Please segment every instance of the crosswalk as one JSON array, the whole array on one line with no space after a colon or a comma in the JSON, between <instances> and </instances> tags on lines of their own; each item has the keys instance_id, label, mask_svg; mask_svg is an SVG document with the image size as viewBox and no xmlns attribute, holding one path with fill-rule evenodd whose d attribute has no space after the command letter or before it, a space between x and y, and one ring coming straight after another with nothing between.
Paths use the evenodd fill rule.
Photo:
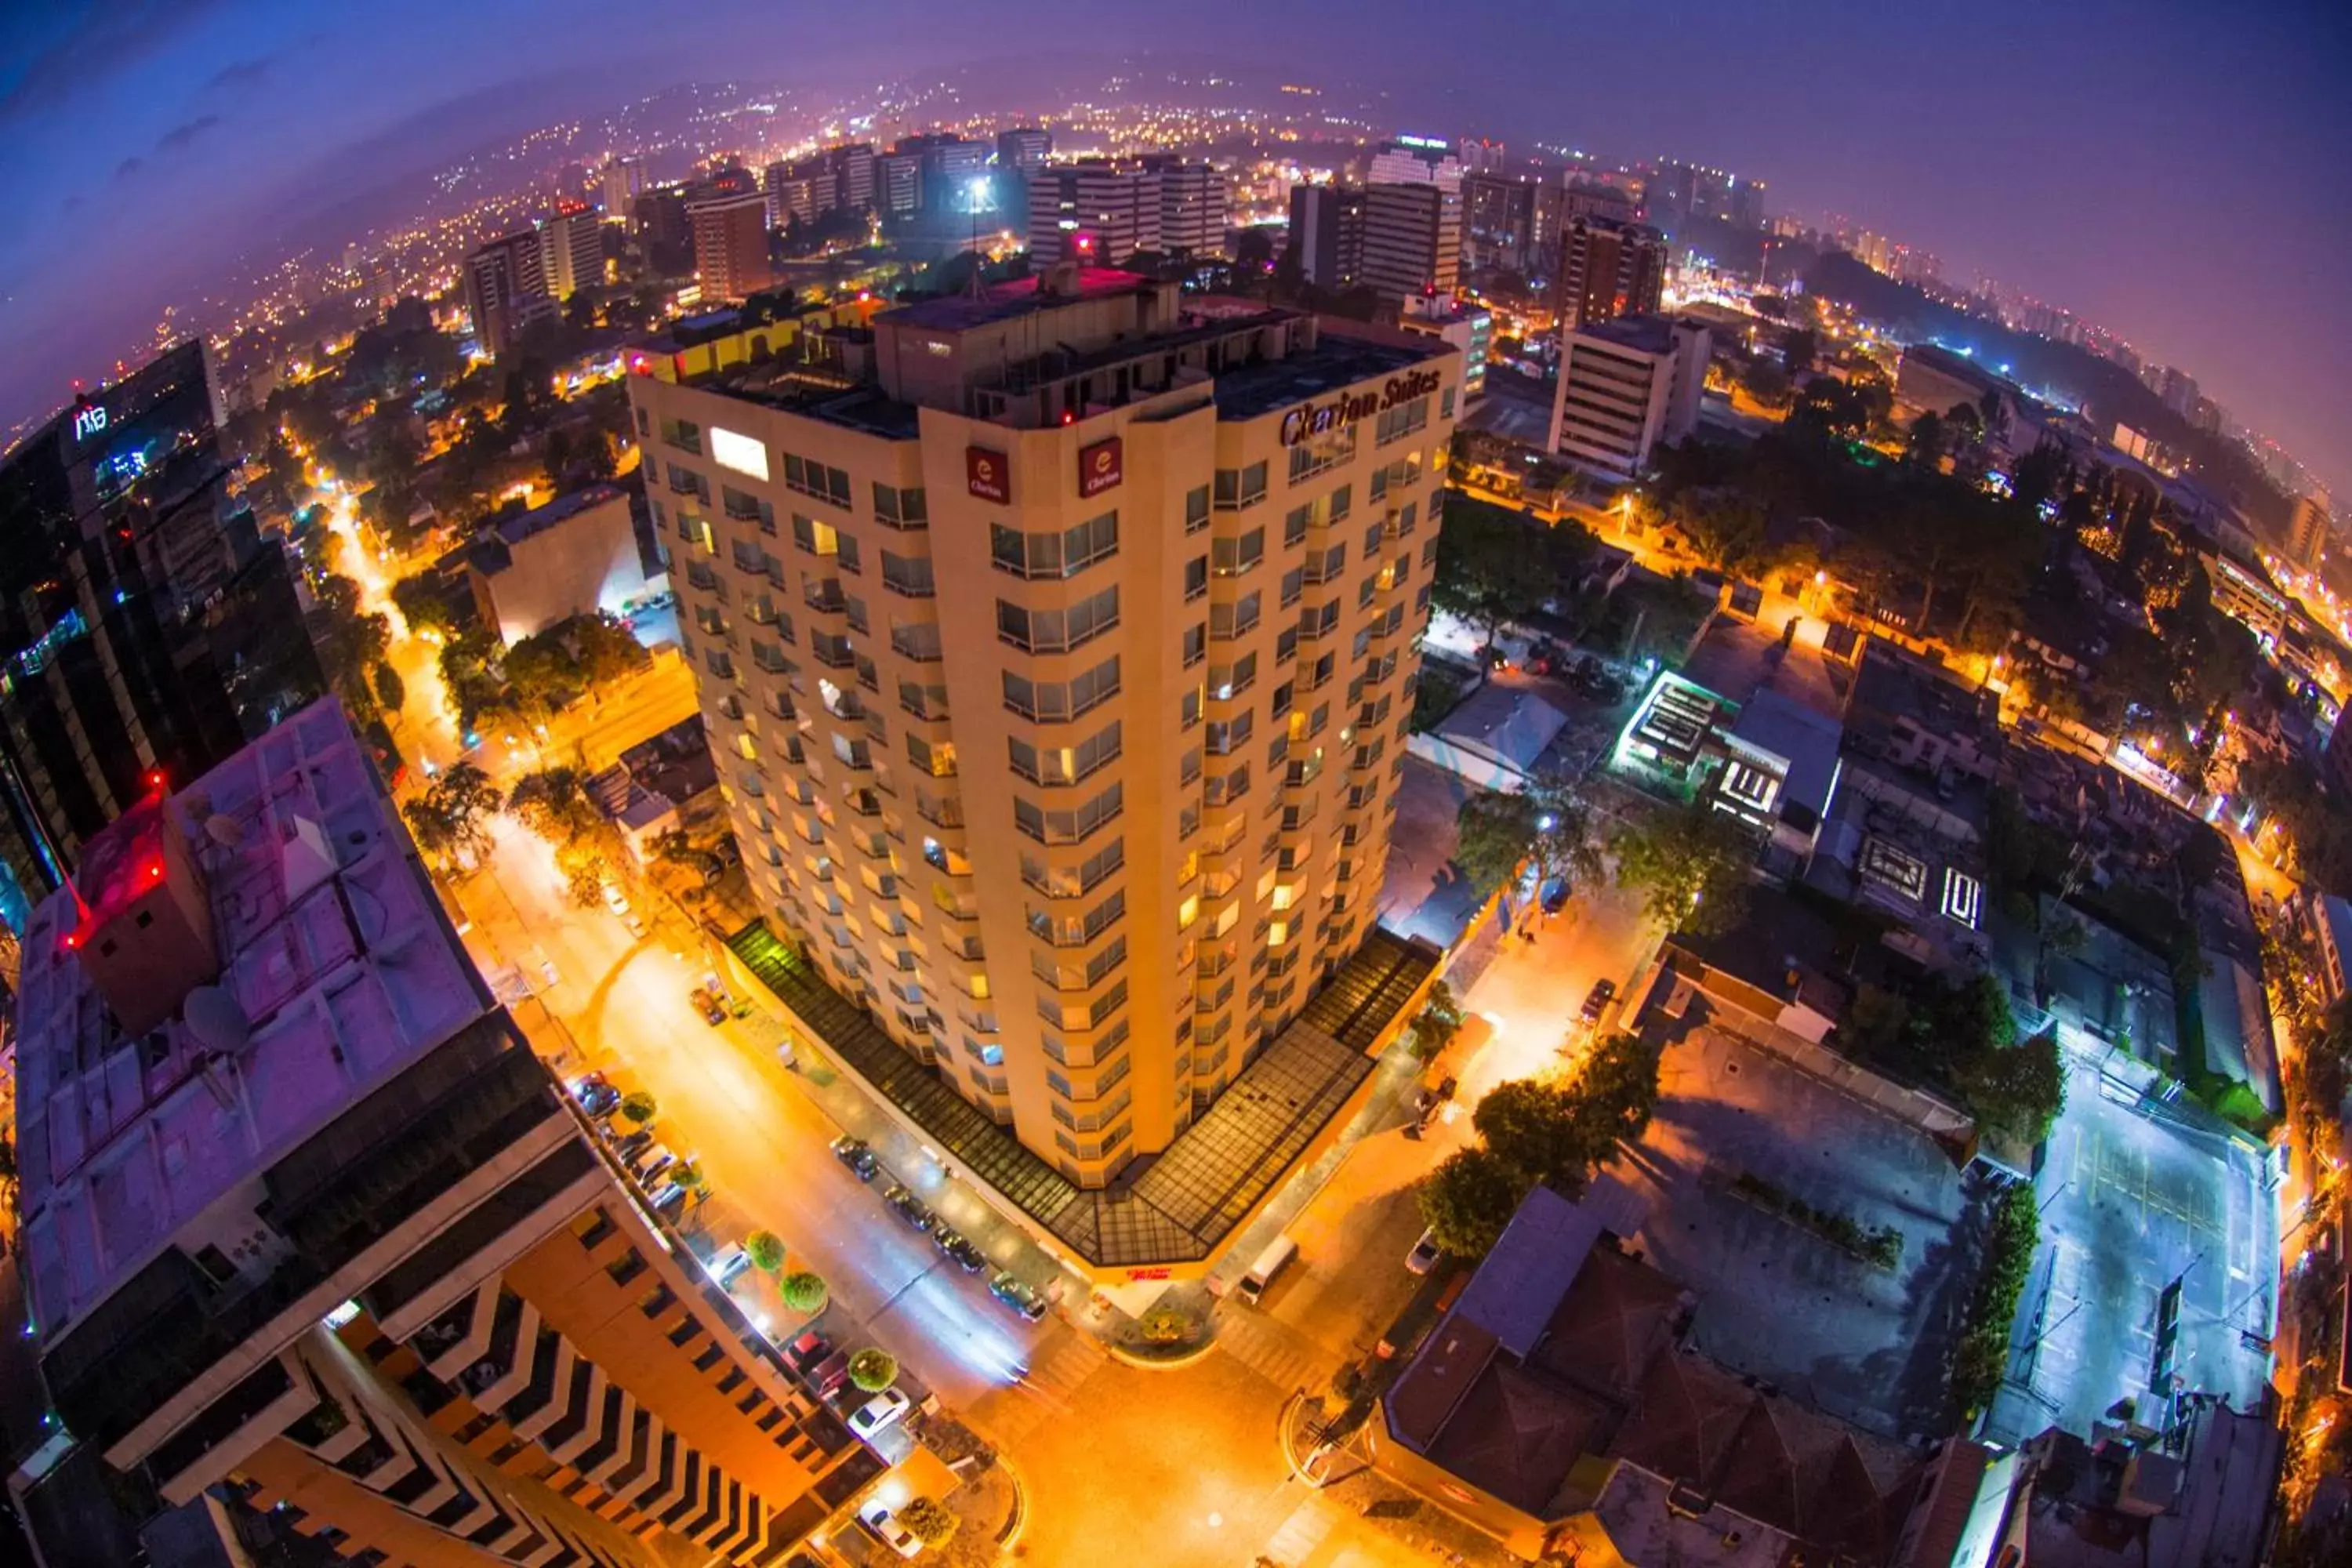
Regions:
<instances>
[{"instance_id":1,"label":"crosswalk","mask_svg":"<svg viewBox=\"0 0 2352 1568\"><path fill-rule=\"evenodd\" d=\"M1016 1441L1055 1415L1067 1414L1078 1388L1108 1362L1108 1354L1091 1335L1080 1332L1056 1336L1053 1348L1036 1359L1012 1392L1018 1396L1005 1401L989 1422L991 1429L1001 1441Z\"/></svg>"},{"instance_id":2,"label":"crosswalk","mask_svg":"<svg viewBox=\"0 0 2352 1568\"><path fill-rule=\"evenodd\" d=\"M1281 1390L1302 1388L1318 1392L1337 1368L1331 1356L1309 1341L1258 1312L1228 1305L1218 1312L1214 1330L1217 1347Z\"/></svg>"},{"instance_id":3,"label":"crosswalk","mask_svg":"<svg viewBox=\"0 0 2352 1568\"><path fill-rule=\"evenodd\" d=\"M1286 1568L1302 1568L1334 1529L1335 1519L1330 1510L1311 1498L1294 1510L1266 1543L1263 1556Z\"/></svg>"}]
</instances>

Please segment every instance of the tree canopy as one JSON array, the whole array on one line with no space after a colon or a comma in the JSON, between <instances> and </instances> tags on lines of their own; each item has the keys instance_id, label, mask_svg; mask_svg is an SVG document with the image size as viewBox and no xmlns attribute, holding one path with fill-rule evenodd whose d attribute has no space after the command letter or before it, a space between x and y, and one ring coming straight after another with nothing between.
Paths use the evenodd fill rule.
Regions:
<instances>
[{"instance_id":1,"label":"tree canopy","mask_svg":"<svg viewBox=\"0 0 2352 1568\"><path fill-rule=\"evenodd\" d=\"M1481 1258L1492 1247L1528 1190L1517 1169L1483 1146L1460 1149L1439 1164L1418 1188L1417 1201L1425 1224L1442 1250L1466 1258Z\"/></svg>"},{"instance_id":2,"label":"tree canopy","mask_svg":"<svg viewBox=\"0 0 2352 1568\"><path fill-rule=\"evenodd\" d=\"M1643 890L1647 915L1672 929L1697 935L1716 934L1734 928L1744 910L1749 870L1755 860L1756 846L1745 826L1701 800L1679 811L1657 813L1619 835L1612 843L1618 885Z\"/></svg>"},{"instance_id":3,"label":"tree canopy","mask_svg":"<svg viewBox=\"0 0 2352 1568\"><path fill-rule=\"evenodd\" d=\"M1510 882L1523 866L1532 864L1539 888L1553 878L1598 877L1603 864L1596 838L1592 811L1575 782L1559 773L1535 776L1520 792L1480 791L1468 797L1458 809L1455 862L1473 889L1482 897Z\"/></svg>"}]
</instances>

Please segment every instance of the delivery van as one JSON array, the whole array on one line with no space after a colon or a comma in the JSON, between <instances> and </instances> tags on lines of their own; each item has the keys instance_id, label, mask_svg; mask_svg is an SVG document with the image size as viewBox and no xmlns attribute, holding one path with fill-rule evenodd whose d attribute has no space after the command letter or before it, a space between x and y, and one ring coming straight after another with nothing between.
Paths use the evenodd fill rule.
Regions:
<instances>
[{"instance_id":1,"label":"delivery van","mask_svg":"<svg viewBox=\"0 0 2352 1568\"><path fill-rule=\"evenodd\" d=\"M1268 1246L1236 1288L1235 1297L1244 1304L1255 1306L1273 1281L1296 1256L1297 1249L1296 1242L1284 1235Z\"/></svg>"}]
</instances>

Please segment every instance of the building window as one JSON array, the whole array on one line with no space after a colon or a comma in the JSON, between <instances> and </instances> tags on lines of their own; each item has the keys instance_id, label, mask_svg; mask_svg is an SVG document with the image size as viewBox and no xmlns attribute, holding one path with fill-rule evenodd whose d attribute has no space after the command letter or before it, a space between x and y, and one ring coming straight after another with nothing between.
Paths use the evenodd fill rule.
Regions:
<instances>
[{"instance_id":1,"label":"building window","mask_svg":"<svg viewBox=\"0 0 2352 1568\"><path fill-rule=\"evenodd\" d=\"M1261 594L1255 590L1229 605L1213 604L1211 607L1210 632L1214 640L1228 640L1246 635L1257 626L1261 617Z\"/></svg>"},{"instance_id":2,"label":"building window","mask_svg":"<svg viewBox=\"0 0 2352 1568\"><path fill-rule=\"evenodd\" d=\"M1208 527L1211 517L1211 492L1209 487L1202 486L1188 491L1186 498L1184 531L1188 535Z\"/></svg>"},{"instance_id":3,"label":"building window","mask_svg":"<svg viewBox=\"0 0 2352 1568\"><path fill-rule=\"evenodd\" d=\"M1001 639L1027 652L1061 652L1074 649L1115 628L1118 622L1118 593L1115 584L1063 608L1034 610L1001 600L997 604L997 622Z\"/></svg>"},{"instance_id":4,"label":"building window","mask_svg":"<svg viewBox=\"0 0 2352 1568\"><path fill-rule=\"evenodd\" d=\"M877 482L872 486L875 513L877 521L893 529L914 530L928 527L927 493L922 487L896 488Z\"/></svg>"},{"instance_id":5,"label":"building window","mask_svg":"<svg viewBox=\"0 0 2352 1568\"><path fill-rule=\"evenodd\" d=\"M1009 670L1001 674L1005 707L1029 719L1045 723L1073 720L1117 694L1120 689L1119 659L1115 656L1067 682L1034 682Z\"/></svg>"},{"instance_id":6,"label":"building window","mask_svg":"<svg viewBox=\"0 0 2352 1568\"><path fill-rule=\"evenodd\" d=\"M1214 478L1214 505L1216 510L1234 510L1245 509L1264 500L1266 493L1267 464L1263 459L1244 468L1216 470Z\"/></svg>"},{"instance_id":7,"label":"building window","mask_svg":"<svg viewBox=\"0 0 2352 1568\"><path fill-rule=\"evenodd\" d=\"M788 489L846 508L851 504L851 483L846 471L786 453L784 459L784 483Z\"/></svg>"},{"instance_id":8,"label":"building window","mask_svg":"<svg viewBox=\"0 0 2352 1568\"><path fill-rule=\"evenodd\" d=\"M1049 811L1017 795L1014 801L1015 826L1026 836L1042 844L1080 844L1123 812L1123 789L1115 782L1100 794L1071 809Z\"/></svg>"},{"instance_id":9,"label":"building window","mask_svg":"<svg viewBox=\"0 0 2352 1568\"><path fill-rule=\"evenodd\" d=\"M1265 529L1254 528L1234 538L1213 540L1212 546L1213 574L1219 577L1231 577L1244 574L1262 562L1265 547Z\"/></svg>"},{"instance_id":10,"label":"building window","mask_svg":"<svg viewBox=\"0 0 2352 1568\"><path fill-rule=\"evenodd\" d=\"M1066 578L1117 552L1118 535L1118 515L1115 510L1061 531L1025 533L997 524L991 524L992 562L999 570L1025 578Z\"/></svg>"}]
</instances>

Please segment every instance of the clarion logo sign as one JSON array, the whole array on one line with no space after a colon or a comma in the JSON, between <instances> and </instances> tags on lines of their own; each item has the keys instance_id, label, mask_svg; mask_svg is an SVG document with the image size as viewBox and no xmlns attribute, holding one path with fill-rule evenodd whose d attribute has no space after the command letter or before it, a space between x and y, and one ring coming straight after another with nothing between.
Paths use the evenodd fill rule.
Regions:
<instances>
[{"instance_id":1,"label":"clarion logo sign","mask_svg":"<svg viewBox=\"0 0 2352 1568\"><path fill-rule=\"evenodd\" d=\"M85 440L106 430L109 421L109 412L103 405L91 405L79 410L73 418L73 437L78 441Z\"/></svg>"},{"instance_id":2,"label":"clarion logo sign","mask_svg":"<svg viewBox=\"0 0 2352 1568\"><path fill-rule=\"evenodd\" d=\"M1358 420L1437 391L1443 377L1435 370L1421 370L1389 379L1379 393L1344 394L1323 405L1303 405L1285 415L1281 427L1281 444L1286 447L1345 427Z\"/></svg>"},{"instance_id":3,"label":"clarion logo sign","mask_svg":"<svg viewBox=\"0 0 2352 1568\"><path fill-rule=\"evenodd\" d=\"M1113 436L1084 447L1079 452L1079 491L1081 498L1091 498L1119 484L1123 476L1123 448L1120 437Z\"/></svg>"},{"instance_id":4,"label":"clarion logo sign","mask_svg":"<svg viewBox=\"0 0 2352 1568\"><path fill-rule=\"evenodd\" d=\"M983 500L1003 503L1009 501L1009 480L1007 455L975 445L967 447L966 460L968 489L971 494Z\"/></svg>"}]
</instances>

